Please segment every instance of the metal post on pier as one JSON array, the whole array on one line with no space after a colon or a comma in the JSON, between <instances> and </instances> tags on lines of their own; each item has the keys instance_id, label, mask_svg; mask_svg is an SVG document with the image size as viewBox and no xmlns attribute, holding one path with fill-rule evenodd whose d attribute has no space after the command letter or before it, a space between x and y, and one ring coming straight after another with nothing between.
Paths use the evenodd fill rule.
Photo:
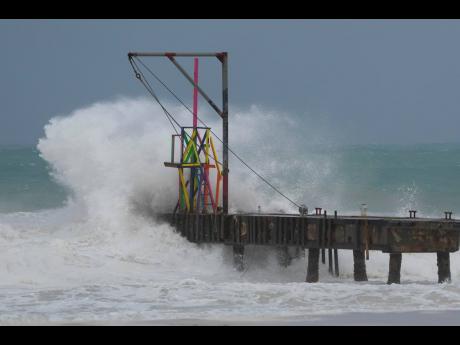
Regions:
<instances>
[{"instance_id":1,"label":"metal post on pier","mask_svg":"<svg viewBox=\"0 0 460 345\"><path fill-rule=\"evenodd\" d=\"M223 201L222 205L224 214L228 214L228 175L229 171L228 166L228 114L228 56L227 52L222 52L218 57L222 64L222 103L223 103L221 116L223 121L223 187Z\"/></svg>"}]
</instances>

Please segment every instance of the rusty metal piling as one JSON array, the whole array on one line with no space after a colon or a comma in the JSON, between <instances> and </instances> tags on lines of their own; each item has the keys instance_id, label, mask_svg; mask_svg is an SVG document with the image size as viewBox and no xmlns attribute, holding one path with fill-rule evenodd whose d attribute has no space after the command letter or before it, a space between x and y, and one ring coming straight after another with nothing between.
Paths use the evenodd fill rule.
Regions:
<instances>
[{"instance_id":1,"label":"rusty metal piling","mask_svg":"<svg viewBox=\"0 0 460 345\"><path fill-rule=\"evenodd\" d=\"M331 246L332 246L332 241L331 236L332 238L331 222L326 219L327 225L327 237L328 257L328 270L329 274L333 275L333 250Z\"/></svg>"},{"instance_id":2,"label":"rusty metal piling","mask_svg":"<svg viewBox=\"0 0 460 345\"><path fill-rule=\"evenodd\" d=\"M324 210L324 218L322 223L321 238L321 260L322 264L324 264L326 263L325 246L326 228L327 216L327 212L328 211Z\"/></svg>"},{"instance_id":3,"label":"rusty metal piling","mask_svg":"<svg viewBox=\"0 0 460 345\"><path fill-rule=\"evenodd\" d=\"M368 280L366 271L365 256L365 252L362 250L353 250L354 268L354 280L357 281L366 281Z\"/></svg>"},{"instance_id":4,"label":"rusty metal piling","mask_svg":"<svg viewBox=\"0 0 460 345\"><path fill-rule=\"evenodd\" d=\"M400 253L390 253L389 264L389 272L387 284L394 284L392 283L400 284L400 274L402 258L402 254Z\"/></svg>"},{"instance_id":5,"label":"rusty metal piling","mask_svg":"<svg viewBox=\"0 0 460 345\"><path fill-rule=\"evenodd\" d=\"M308 251L308 258L307 273L306 282L311 283L313 283L318 282L319 278L319 256L320 252L319 248L310 248Z\"/></svg>"},{"instance_id":6,"label":"rusty metal piling","mask_svg":"<svg viewBox=\"0 0 460 345\"><path fill-rule=\"evenodd\" d=\"M338 253L338 249L336 248L334 248L334 272L336 277L339 277L339 266ZM337 221L337 211L334 211L334 220ZM335 238L335 233L336 231L335 226L335 222L334 224L334 230L333 228L334 236L334 240Z\"/></svg>"},{"instance_id":7,"label":"rusty metal piling","mask_svg":"<svg viewBox=\"0 0 460 345\"><path fill-rule=\"evenodd\" d=\"M239 272L244 271L244 246L242 245L235 245L234 244L233 249L234 266Z\"/></svg>"},{"instance_id":8,"label":"rusty metal piling","mask_svg":"<svg viewBox=\"0 0 460 345\"><path fill-rule=\"evenodd\" d=\"M450 253L448 252L437 252L437 256L438 276L438 283L450 282L451 280L450 263Z\"/></svg>"}]
</instances>

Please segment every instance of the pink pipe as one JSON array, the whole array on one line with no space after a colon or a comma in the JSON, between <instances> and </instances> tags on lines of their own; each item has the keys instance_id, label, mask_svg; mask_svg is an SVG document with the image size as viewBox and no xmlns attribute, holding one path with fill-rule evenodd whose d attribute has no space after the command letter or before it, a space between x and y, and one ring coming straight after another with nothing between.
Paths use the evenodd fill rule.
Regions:
<instances>
[{"instance_id":1,"label":"pink pipe","mask_svg":"<svg viewBox=\"0 0 460 345\"><path fill-rule=\"evenodd\" d=\"M196 128L197 126L197 122L198 102L198 91L197 87L194 87L193 92L193 127ZM198 85L198 58L194 58L194 81L195 85Z\"/></svg>"}]
</instances>

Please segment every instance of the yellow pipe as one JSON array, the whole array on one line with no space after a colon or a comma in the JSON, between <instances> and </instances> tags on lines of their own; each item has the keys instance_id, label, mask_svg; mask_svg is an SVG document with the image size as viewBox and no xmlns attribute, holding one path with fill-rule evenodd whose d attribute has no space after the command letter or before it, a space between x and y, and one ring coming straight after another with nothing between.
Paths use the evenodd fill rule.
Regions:
<instances>
[{"instance_id":1,"label":"yellow pipe","mask_svg":"<svg viewBox=\"0 0 460 345\"><path fill-rule=\"evenodd\" d=\"M182 169L177 169L179 170L179 174L182 187L184 194L187 210L188 211L190 211L190 206L189 197L187 191L186 184L184 178Z\"/></svg>"},{"instance_id":2,"label":"yellow pipe","mask_svg":"<svg viewBox=\"0 0 460 345\"><path fill-rule=\"evenodd\" d=\"M212 137L210 137L210 141L212 150L214 156L215 164L216 162L216 167L218 171L218 174L221 175L221 170L219 166L217 153L216 152L213 141Z\"/></svg>"}]
</instances>

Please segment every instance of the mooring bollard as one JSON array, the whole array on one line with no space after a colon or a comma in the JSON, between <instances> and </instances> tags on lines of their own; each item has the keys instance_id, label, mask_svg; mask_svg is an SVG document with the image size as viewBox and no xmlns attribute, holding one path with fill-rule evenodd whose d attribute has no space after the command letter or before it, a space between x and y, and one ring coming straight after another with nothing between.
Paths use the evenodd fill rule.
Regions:
<instances>
[{"instance_id":1,"label":"mooring bollard","mask_svg":"<svg viewBox=\"0 0 460 345\"><path fill-rule=\"evenodd\" d=\"M402 258L402 253L390 253L389 264L389 271L387 284L391 284L393 283L400 284L400 274Z\"/></svg>"},{"instance_id":2,"label":"mooring bollard","mask_svg":"<svg viewBox=\"0 0 460 345\"><path fill-rule=\"evenodd\" d=\"M300 216L304 216L308 215L308 209L305 204L302 204L301 206L300 204L299 211Z\"/></svg>"},{"instance_id":3,"label":"mooring bollard","mask_svg":"<svg viewBox=\"0 0 460 345\"><path fill-rule=\"evenodd\" d=\"M448 252L437 252L437 256L438 276L438 283L451 282L450 261L450 253Z\"/></svg>"},{"instance_id":4,"label":"mooring bollard","mask_svg":"<svg viewBox=\"0 0 460 345\"><path fill-rule=\"evenodd\" d=\"M357 281L366 281L368 280L366 272L365 256L365 252L361 250L353 250L354 268L354 280Z\"/></svg>"},{"instance_id":5,"label":"mooring bollard","mask_svg":"<svg viewBox=\"0 0 460 345\"><path fill-rule=\"evenodd\" d=\"M311 283L313 283L318 282L319 278L319 256L320 252L319 248L312 248L308 249L308 258L307 273L306 282Z\"/></svg>"}]
</instances>

